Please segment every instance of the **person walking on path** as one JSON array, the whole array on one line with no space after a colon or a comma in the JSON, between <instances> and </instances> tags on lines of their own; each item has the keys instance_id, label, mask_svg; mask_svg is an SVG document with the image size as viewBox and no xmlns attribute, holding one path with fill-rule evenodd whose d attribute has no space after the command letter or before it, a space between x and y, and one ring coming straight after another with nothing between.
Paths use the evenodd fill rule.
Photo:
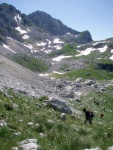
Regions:
<instances>
[{"instance_id":1,"label":"person walking on path","mask_svg":"<svg viewBox=\"0 0 113 150\"><path fill-rule=\"evenodd\" d=\"M83 112L85 113L85 120L84 122L86 125L88 121L90 125L91 124L92 124L93 117L96 115L92 114L94 113L85 109L87 108L83 108Z\"/></svg>"}]
</instances>

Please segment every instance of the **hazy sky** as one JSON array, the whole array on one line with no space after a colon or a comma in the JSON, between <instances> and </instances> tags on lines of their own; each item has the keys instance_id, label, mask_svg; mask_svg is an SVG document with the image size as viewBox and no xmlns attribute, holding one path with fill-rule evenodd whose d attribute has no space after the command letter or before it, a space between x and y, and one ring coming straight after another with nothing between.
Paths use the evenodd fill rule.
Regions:
<instances>
[{"instance_id":1,"label":"hazy sky","mask_svg":"<svg viewBox=\"0 0 113 150\"><path fill-rule=\"evenodd\" d=\"M113 0L0 0L0 4L5 2L14 6L23 13L28 14L29 14L38 10L43 11L49 14L54 18L61 20L64 24L73 29L79 31L89 30L92 35L93 40L97 41L99 40L103 40L107 38L113 37Z\"/></svg>"}]
</instances>

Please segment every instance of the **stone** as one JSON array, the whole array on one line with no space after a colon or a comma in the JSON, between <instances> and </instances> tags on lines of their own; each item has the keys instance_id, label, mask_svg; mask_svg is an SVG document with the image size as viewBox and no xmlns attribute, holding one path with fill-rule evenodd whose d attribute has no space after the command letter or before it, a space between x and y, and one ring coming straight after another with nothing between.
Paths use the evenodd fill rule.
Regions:
<instances>
[{"instance_id":1,"label":"stone","mask_svg":"<svg viewBox=\"0 0 113 150\"><path fill-rule=\"evenodd\" d=\"M31 122L29 122L28 125L31 126L34 124Z\"/></svg>"},{"instance_id":2,"label":"stone","mask_svg":"<svg viewBox=\"0 0 113 150\"><path fill-rule=\"evenodd\" d=\"M0 120L0 125L1 127L6 126L7 126L7 124L4 120Z\"/></svg>"},{"instance_id":3,"label":"stone","mask_svg":"<svg viewBox=\"0 0 113 150\"><path fill-rule=\"evenodd\" d=\"M96 82L95 80L91 80L87 79L85 82L85 85L90 86L97 83Z\"/></svg>"},{"instance_id":4,"label":"stone","mask_svg":"<svg viewBox=\"0 0 113 150\"><path fill-rule=\"evenodd\" d=\"M72 112L70 108L67 103L63 100L60 100L56 98L54 98L51 100L46 101L47 105L51 107L55 110L57 110L63 113L66 113L71 114Z\"/></svg>"},{"instance_id":5,"label":"stone","mask_svg":"<svg viewBox=\"0 0 113 150\"><path fill-rule=\"evenodd\" d=\"M38 150L38 145L35 143L27 143L29 144L24 144L20 146L19 147L20 150L32 150L30 149L34 150Z\"/></svg>"},{"instance_id":6,"label":"stone","mask_svg":"<svg viewBox=\"0 0 113 150\"><path fill-rule=\"evenodd\" d=\"M111 147L109 147L108 150L113 150L113 146Z\"/></svg>"},{"instance_id":7,"label":"stone","mask_svg":"<svg viewBox=\"0 0 113 150\"><path fill-rule=\"evenodd\" d=\"M66 114L65 113L61 113L60 118L62 120L66 120Z\"/></svg>"}]
</instances>

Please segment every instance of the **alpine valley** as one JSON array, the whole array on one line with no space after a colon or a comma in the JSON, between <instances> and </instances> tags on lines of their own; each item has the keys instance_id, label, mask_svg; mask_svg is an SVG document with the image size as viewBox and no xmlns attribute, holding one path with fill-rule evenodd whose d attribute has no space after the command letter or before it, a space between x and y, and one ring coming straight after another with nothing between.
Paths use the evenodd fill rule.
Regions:
<instances>
[{"instance_id":1,"label":"alpine valley","mask_svg":"<svg viewBox=\"0 0 113 150\"><path fill-rule=\"evenodd\" d=\"M113 38L111 37L107 39L99 41L93 41L91 34L88 30L81 32L77 31L66 26L59 20L54 18L45 12L39 11L34 12L28 15L22 13L13 6L5 3L0 4L0 150L55 150L113 150ZM93 124L84 124L84 114L82 110L84 108L85 108L94 112Z\"/></svg>"}]
</instances>

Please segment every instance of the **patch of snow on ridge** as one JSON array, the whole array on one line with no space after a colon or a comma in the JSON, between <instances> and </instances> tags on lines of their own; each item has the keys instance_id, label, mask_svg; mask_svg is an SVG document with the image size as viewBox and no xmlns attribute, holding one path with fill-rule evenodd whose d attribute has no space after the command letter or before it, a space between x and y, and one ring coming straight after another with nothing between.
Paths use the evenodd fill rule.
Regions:
<instances>
[{"instance_id":1,"label":"patch of snow on ridge","mask_svg":"<svg viewBox=\"0 0 113 150\"><path fill-rule=\"evenodd\" d=\"M100 41L92 44L95 45L96 45L100 43L105 43L107 41Z\"/></svg>"},{"instance_id":2,"label":"patch of snow on ridge","mask_svg":"<svg viewBox=\"0 0 113 150\"><path fill-rule=\"evenodd\" d=\"M29 50L32 52L30 53L37 53L39 51L34 49L33 49Z\"/></svg>"},{"instance_id":3,"label":"patch of snow on ridge","mask_svg":"<svg viewBox=\"0 0 113 150\"><path fill-rule=\"evenodd\" d=\"M106 44L103 48L99 48L96 50L99 50L101 52L105 52L107 50L108 46Z\"/></svg>"},{"instance_id":4,"label":"patch of snow on ridge","mask_svg":"<svg viewBox=\"0 0 113 150\"><path fill-rule=\"evenodd\" d=\"M62 47L58 45L53 46L58 50L60 50Z\"/></svg>"},{"instance_id":5,"label":"patch of snow on ridge","mask_svg":"<svg viewBox=\"0 0 113 150\"><path fill-rule=\"evenodd\" d=\"M40 43L37 43L38 46L45 46L47 44L43 42Z\"/></svg>"},{"instance_id":6,"label":"patch of snow on ridge","mask_svg":"<svg viewBox=\"0 0 113 150\"><path fill-rule=\"evenodd\" d=\"M47 39L45 40L47 40L49 45L51 44L51 41Z\"/></svg>"},{"instance_id":7,"label":"patch of snow on ridge","mask_svg":"<svg viewBox=\"0 0 113 150\"><path fill-rule=\"evenodd\" d=\"M38 74L38 75L43 77L44 76L48 76L50 74Z\"/></svg>"},{"instance_id":8,"label":"patch of snow on ridge","mask_svg":"<svg viewBox=\"0 0 113 150\"><path fill-rule=\"evenodd\" d=\"M113 49L112 48L111 53L113 53Z\"/></svg>"},{"instance_id":9,"label":"patch of snow on ridge","mask_svg":"<svg viewBox=\"0 0 113 150\"><path fill-rule=\"evenodd\" d=\"M30 38L29 37L28 35L25 35L21 38L26 39Z\"/></svg>"},{"instance_id":10,"label":"patch of snow on ridge","mask_svg":"<svg viewBox=\"0 0 113 150\"><path fill-rule=\"evenodd\" d=\"M67 32L69 33L65 33L69 35L72 33Z\"/></svg>"},{"instance_id":11,"label":"patch of snow on ridge","mask_svg":"<svg viewBox=\"0 0 113 150\"><path fill-rule=\"evenodd\" d=\"M77 51L81 54L74 55L78 57L79 56L83 55L87 55L91 53L92 51L99 50L101 52L105 52L107 49L108 48L106 44L103 48L98 48L96 49L91 47L86 49L86 50L79 51L79 50Z\"/></svg>"},{"instance_id":12,"label":"patch of snow on ridge","mask_svg":"<svg viewBox=\"0 0 113 150\"><path fill-rule=\"evenodd\" d=\"M30 32L29 28L27 28L27 31Z\"/></svg>"},{"instance_id":13,"label":"patch of snow on ridge","mask_svg":"<svg viewBox=\"0 0 113 150\"><path fill-rule=\"evenodd\" d=\"M20 34L24 34L28 32L24 30L22 30L19 26L15 28L16 30L20 32Z\"/></svg>"},{"instance_id":14,"label":"patch of snow on ridge","mask_svg":"<svg viewBox=\"0 0 113 150\"><path fill-rule=\"evenodd\" d=\"M109 56L109 59L113 60L113 54L110 58Z\"/></svg>"},{"instance_id":15,"label":"patch of snow on ridge","mask_svg":"<svg viewBox=\"0 0 113 150\"><path fill-rule=\"evenodd\" d=\"M65 58L69 58L73 56L66 56L60 55L62 56L59 56L55 58L51 59L54 61L60 61Z\"/></svg>"},{"instance_id":16,"label":"patch of snow on ridge","mask_svg":"<svg viewBox=\"0 0 113 150\"><path fill-rule=\"evenodd\" d=\"M63 74L65 73L54 71L53 72L54 73L59 74Z\"/></svg>"},{"instance_id":17,"label":"patch of snow on ridge","mask_svg":"<svg viewBox=\"0 0 113 150\"><path fill-rule=\"evenodd\" d=\"M16 21L16 22L20 22L21 20L21 18L18 13L14 18Z\"/></svg>"},{"instance_id":18,"label":"patch of snow on ridge","mask_svg":"<svg viewBox=\"0 0 113 150\"><path fill-rule=\"evenodd\" d=\"M52 50L45 50L44 52L48 54L49 52L50 54Z\"/></svg>"},{"instance_id":19,"label":"patch of snow on ridge","mask_svg":"<svg viewBox=\"0 0 113 150\"><path fill-rule=\"evenodd\" d=\"M55 39L54 39L53 43L59 44L57 43L65 43L63 41L59 41L61 40L57 38Z\"/></svg>"},{"instance_id":20,"label":"patch of snow on ridge","mask_svg":"<svg viewBox=\"0 0 113 150\"><path fill-rule=\"evenodd\" d=\"M4 45L2 46L14 53L16 53L16 52L10 49L9 46L2 43Z\"/></svg>"},{"instance_id":21,"label":"patch of snow on ridge","mask_svg":"<svg viewBox=\"0 0 113 150\"><path fill-rule=\"evenodd\" d=\"M31 44L25 45L24 43L24 46L30 49L33 49L33 46Z\"/></svg>"}]
</instances>

